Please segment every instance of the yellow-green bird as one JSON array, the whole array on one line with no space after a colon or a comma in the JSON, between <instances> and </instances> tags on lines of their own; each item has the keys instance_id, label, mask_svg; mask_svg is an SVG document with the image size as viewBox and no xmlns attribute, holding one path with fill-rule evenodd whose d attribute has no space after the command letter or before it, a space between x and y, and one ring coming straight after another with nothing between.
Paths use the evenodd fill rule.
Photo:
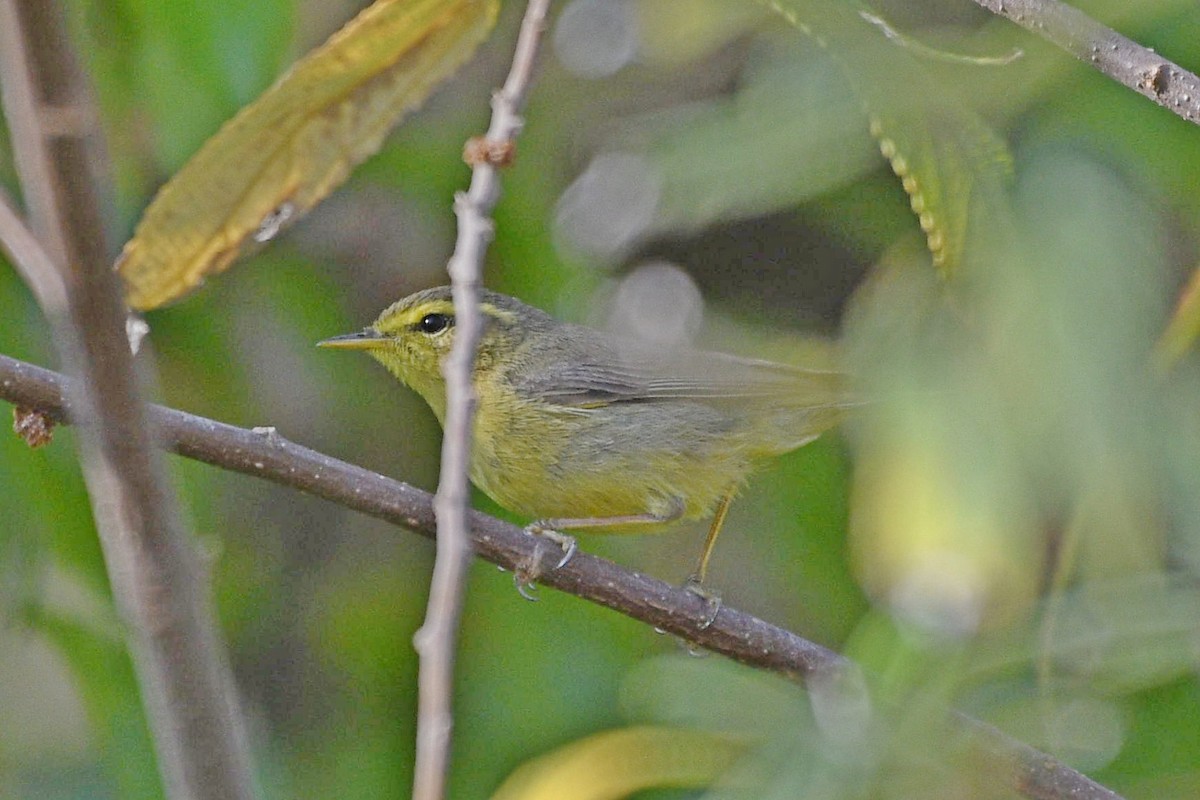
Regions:
<instances>
[{"instance_id":1,"label":"yellow-green bird","mask_svg":"<svg viewBox=\"0 0 1200 800\"><path fill-rule=\"evenodd\" d=\"M478 398L470 470L471 481L504 507L536 520L528 529L537 532L591 529L649 532L676 520L712 516L712 523L693 579L701 583L729 504L756 463L804 445L838 422L845 409L856 404L841 373L806 369L693 349L661 347L561 321L510 296L484 290L479 297L483 328L474 368L474 387ZM447 408L441 365L454 340L455 314L449 286L414 293L390 306L366 330L321 341L321 347L365 350L426 401L443 424Z\"/></svg>"}]
</instances>

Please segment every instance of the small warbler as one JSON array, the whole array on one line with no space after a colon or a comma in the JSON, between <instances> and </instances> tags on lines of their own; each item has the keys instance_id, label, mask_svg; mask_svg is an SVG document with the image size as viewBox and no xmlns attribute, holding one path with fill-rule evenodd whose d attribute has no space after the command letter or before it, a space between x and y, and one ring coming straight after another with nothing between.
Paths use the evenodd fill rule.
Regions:
<instances>
[{"instance_id":1,"label":"small warbler","mask_svg":"<svg viewBox=\"0 0 1200 800\"><path fill-rule=\"evenodd\" d=\"M661 347L561 321L512 297L483 290L479 298L483 329L473 369L477 399L470 479L503 507L536 520L526 530L550 535L568 551L560 565L573 553L574 540L554 533L565 530L651 531L672 521L713 516L693 580L701 585L730 502L757 461L801 447L838 422L846 408L856 404L841 373L806 369L693 349ZM449 286L420 291L389 306L368 329L319 342L322 347L364 350L425 399L441 423L447 410L441 365L454 340L455 314Z\"/></svg>"}]
</instances>

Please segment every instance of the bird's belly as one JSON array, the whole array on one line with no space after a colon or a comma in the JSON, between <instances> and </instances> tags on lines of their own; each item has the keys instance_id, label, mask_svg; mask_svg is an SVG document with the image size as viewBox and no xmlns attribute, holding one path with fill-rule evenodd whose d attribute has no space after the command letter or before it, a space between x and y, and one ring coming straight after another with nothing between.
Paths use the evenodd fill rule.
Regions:
<instances>
[{"instance_id":1,"label":"bird's belly","mask_svg":"<svg viewBox=\"0 0 1200 800\"><path fill-rule=\"evenodd\" d=\"M532 518L602 518L649 514L664 517L678 516L681 507L683 519L707 516L720 499L738 486L750 468L747 457L718 436L696 436L695 421L689 419L686 430L674 430L670 416L657 419L652 412L631 414L623 408L619 420L603 413L561 417L548 426L544 416L528 422L528 431L519 418L506 417L502 426L480 413L477 425L492 426L486 435L477 435L472 460L472 481L505 508ZM645 525L629 527L614 526L611 530L647 530Z\"/></svg>"}]
</instances>

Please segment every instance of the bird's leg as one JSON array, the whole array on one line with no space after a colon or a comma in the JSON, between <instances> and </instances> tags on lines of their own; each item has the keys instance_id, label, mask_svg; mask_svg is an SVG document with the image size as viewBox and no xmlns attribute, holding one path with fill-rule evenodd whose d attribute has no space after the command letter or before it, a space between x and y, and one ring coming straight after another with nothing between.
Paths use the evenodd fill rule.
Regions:
<instances>
[{"instance_id":1,"label":"bird's leg","mask_svg":"<svg viewBox=\"0 0 1200 800\"><path fill-rule=\"evenodd\" d=\"M711 556L733 499L736 493L736 489L731 489L721 499L716 509L695 570L688 579L688 583L698 587L703 585L706 577Z\"/></svg>"},{"instance_id":2,"label":"bird's leg","mask_svg":"<svg viewBox=\"0 0 1200 800\"><path fill-rule=\"evenodd\" d=\"M575 520L562 520L548 519L535 521L525 527L525 532L537 537L546 539L555 543L563 550L563 556L553 569L558 569L565 565L573 556L577 549L577 543L576 538L556 530L563 521L571 522Z\"/></svg>"},{"instance_id":3,"label":"bird's leg","mask_svg":"<svg viewBox=\"0 0 1200 800\"><path fill-rule=\"evenodd\" d=\"M564 556L554 568L558 569L565 565L574 554L577 548L576 539L560 531L565 530L664 524L679 519L683 514L685 506L679 498L673 498L666 513L645 513L606 517L562 518L553 518L538 520L525 527L526 532L549 539L559 545L564 550Z\"/></svg>"},{"instance_id":4,"label":"bird's leg","mask_svg":"<svg viewBox=\"0 0 1200 800\"><path fill-rule=\"evenodd\" d=\"M664 524L678 519L684 514L685 506L683 501L673 497L666 513L647 513L605 517L561 518L551 518L534 521L525 527L524 532L552 541L563 550L563 556L553 569L559 569L568 563L578 549L576 539L561 530ZM514 578L522 595L529 598L527 587L541 575L536 567L515 572Z\"/></svg>"},{"instance_id":5,"label":"bird's leg","mask_svg":"<svg viewBox=\"0 0 1200 800\"><path fill-rule=\"evenodd\" d=\"M708 602L709 606L709 613L701 629L705 629L711 625L719 612L721 605L720 597L706 589L704 585L710 559L730 506L736 492L736 487L733 487L723 496L717 507L695 570L687 579L685 583L686 588Z\"/></svg>"}]
</instances>

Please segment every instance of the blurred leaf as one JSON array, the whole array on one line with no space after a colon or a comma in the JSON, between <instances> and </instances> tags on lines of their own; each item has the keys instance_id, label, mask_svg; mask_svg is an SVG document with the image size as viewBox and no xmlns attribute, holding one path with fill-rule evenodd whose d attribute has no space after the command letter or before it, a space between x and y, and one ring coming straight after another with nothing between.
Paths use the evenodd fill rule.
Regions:
<instances>
[{"instance_id":1,"label":"blurred leaf","mask_svg":"<svg viewBox=\"0 0 1200 800\"><path fill-rule=\"evenodd\" d=\"M847 4L825 0L779 0L767 3L790 23L826 46L838 61L850 85L866 107L871 118L870 130L903 186L919 222L935 264L946 276L954 273L962 262L970 220L987 220L989 203L1011 174L1011 158L1005 144L947 81L936 81L908 50L887 40Z\"/></svg>"},{"instance_id":2,"label":"blurred leaf","mask_svg":"<svg viewBox=\"0 0 1200 800\"><path fill-rule=\"evenodd\" d=\"M731 736L761 737L764 731L786 730L800 736L806 735L805 721L810 713L810 697L794 684L732 662L676 653L644 659L628 671L621 688L620 706L627 721L638 724L715 730Z\"/></svg>"},{"instance_id":3,"label":"blurred leaf","mask_svg":"<svg viewBox=\"0 0 1200 800\"><path fill-rule=\"evenodd\" d=\"M380 0L357 16L325 44L297 64L279 82L225 125L161 191L151 204L119 260L118 269L126 281L128 304L143 311L182 297L206 277L228 268L250 240L263 243L306 213L345 178L353 166L376 151L389 129L470 56L494 25L499 0Z\"/></svg>"},{"instance_id":4,"label":"blurred leaf","mask_svg":"<svg viewBox=\"0 0 1200 800\"><path fill-rule=\"evenodd\" d=\"M1003 145L981 121L962 106L951 102L924 108L890 108L872 115L871 131L909 198L912 210L917 217L935 266L949 277L961 266L971 214L981 212L973 206L987 196L983 189L998 186L1011 167ZM868 100L869 108L883 105Z\"/></svg>"},{"instance_id":5,"label":"blurred leaf","mask_svg":"<svg viewBox=\"0 0 1200 800\"><path fill-rule=\"evenodd\" d=\"M1166 371L1189 351L1200 334L1200 268L1194 271L1181 295L1168 323L1156 345L1155 352L1155 359L1160 370Z\"/></svg>"},{"instance_id":6,"label":"blurred leaf","mask_svg":"<svg viewBox=\"0 0 1200 800\"><path fill-rule=\"evenodd\" d=\"M1158 574L1112 583L1093 583L1056 601L1055 636L1044 643L1050 647L1050 656L1058 666L1089 677L1090 683L1112 691L1129 692L1165 684L1193 674L1200 660L1200 619L1195 611L1200 607L1200 592L1189 578L1168 578Z\"/></svg>"},{"instance_id":7,"label":"blurred leaf","mask_svg":"<svg viewBox=\"0 0 1200 800\"><path fill-rule=\"evenodd\" d=\"M981 638L971 655L968 671L977 681L1027 666L1040 658L1049 663L1048 675L1039 677L1046 689L1055 681L1088 688L1103 694L1130 694L1154 689L1193 676L1200 659L1200 621L1194 611L1200 607L1200 592L1186 575L1151 573L1110 581L1093 581L1079 584L1044 602L1038 626L1020 626Z\"/></svg>"},{"instance_id":8,"label":"blurred leaf","mask_svg":"<svg viewBox=\"0 0 1200 800\"><path fill-rule=\"evenodd\" d=\"M641 726L600 733L575 742L528 762L517 769L493 795L491 800L618 800L641 790L658 787L700 788L712 785L741 755L745 746L739 739L714 733L676 728Z\"/></svg>"},{"instance_id":9,"label":"blurred leaf","mask_svg":"<svg viewBox=\"0 0 1200 800\"><path fill-rule=\"evenodd\" d=\"M829 92L829 86L841 78L836 65L824 54L811 48L800 51L779 47L753 71L735 96L699 107L689 106L668 116L655 135L650 156L662 177L661 195L653 225L659 230L690 231L724 219L752 217L793 206L857 179L877 165L878 154L866 132L860 103L850 95Z\"/></svg>"},{"instance_id":10,"label":"blurred leaf","mask_svg":"<svg viewBox=\"0 0 1200 800\"><path fill-rule=\"evenodd\" d=\"M635 6L639 42L638 61L665 69L677 69L686 66L687 62L711 57L747 31L758 26L766 15L765 10L754 4L724 0L642 0Z\"/></svg>"},{"instance_id":11,"label":"blurred leaf","mask_svg":"<svg viewBox=\"0 0 1200 800\"><path fill-rule=\"evenodd\" d=\"M1037 552L1030 543L1032 522L1029 497L1005 470L1012 469L1008 454L984 436L972 441L977 451L987 453L987 466L964 464L955 451L958 442L912 407L891 417L888 434L876 431L871 448L863 448L852 526L852 546L863 584L876 596L886 599L893 613L909 621L949 636L969 635L985 624L996 624L1024 613L1036 594L1036 576L1026 567ZM947 418L959 410L942 407Z\"/></svg>"}]
</instances>

